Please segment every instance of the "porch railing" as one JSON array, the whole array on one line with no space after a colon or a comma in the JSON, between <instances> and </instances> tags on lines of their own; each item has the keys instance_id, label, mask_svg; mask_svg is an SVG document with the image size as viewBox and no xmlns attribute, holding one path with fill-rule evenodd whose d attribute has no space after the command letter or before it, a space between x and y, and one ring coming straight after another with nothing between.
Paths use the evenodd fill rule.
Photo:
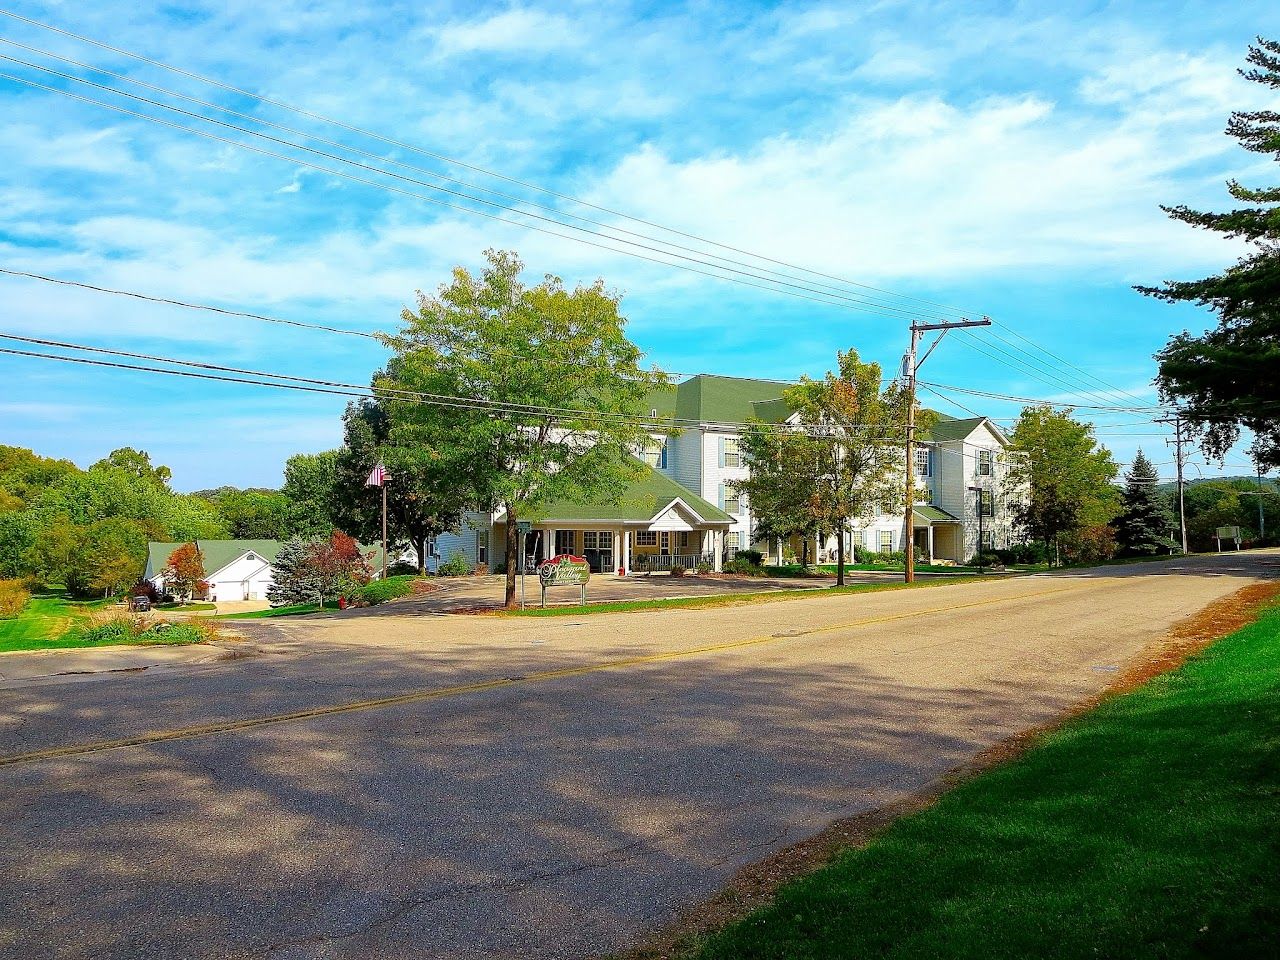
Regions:
<instances>
[{"instance_id":1,"label":"porch railing","mask_svg":"<svg viewBox=\"0 0 1280 960\"><path fill-rule=\"evenodd\" d=\"M710 554L672 554L666 555L644 554L633 554L631 558L632 570L638 572L650 571L665 572L670 571L673 566L680 566L689 571L694 571L700 563L712 564L714 557Z\"/></svg>"}]
</instances>

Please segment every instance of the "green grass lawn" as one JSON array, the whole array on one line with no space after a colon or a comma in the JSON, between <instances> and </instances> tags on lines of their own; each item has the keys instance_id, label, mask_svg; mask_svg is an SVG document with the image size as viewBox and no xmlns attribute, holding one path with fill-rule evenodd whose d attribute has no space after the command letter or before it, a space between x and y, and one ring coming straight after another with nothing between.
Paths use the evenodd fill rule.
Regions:
<instances>
[{"instance_id":1,"label":"green grass lawn","mask_svg":"<svg viewBox=\"0 0 1280 960\"><path fill-rule=\"evenodd\" d=\"M197 642L202 639L197 632L187 629L176 630L171 633L124 638L91 639L80 635L77 629L88 624L92 612L102 610L113 605L115 600L73 601L57 592L34 595L17 618L0 620L0 652L45 650L128 644L175 644Z\"/></svg>"},{"instance_id":2,"label":"green grass lawn","mask_svg":"<svg viewBox=\"0 0 1280 960\"><path fill-rule=\"evenodd\" d=\"M602 602L541 608L532 605L524 610L495 611L493 615L533 617L574 616L586 614L602 614L644 610L717 607L764 602L796 600L840 594L864 593L898 589L916 589L941 586L974 581L978 577L958 577L953 579L938 581L917 581L911 584L896 582L869 584L852 584L841 587L817 585L809 588L676 598L658 598L632 601ZM538 602L530 598L529 603Z\"/></svg>"},{"instance_id":3,"label":"green grass lawn","mask_svg":"<svg viewBox=\"0 0 1280 960\"><path fill-rule=\"evenodd\" d=\"M916 563L915 568L916 572L929 573L948 573L975 574L980 572L978 567L956 565L952 566L936 564ZM845 563L845 571L874 571L898 573L902 573L904 568L902 565L895 566L870 563ZM834 575L837 569L836 564L823 564L816 568L828 574Z\"/></svg>"},{"instance_id":4,"label":"green grass lawn","mask_svg":"<svg viewBox=\"0 0 1280 960\"><path fill-rule=\"evenodd\" d=\"M720 932L691 954L701 960L864 958L1256 958L1280 956L1280 643L1280 606L1271 606L1258 621L1223 640L1183 666L1066 724L1020 758L957 787L931 808L899 821L871 844L784 888L773 904Z\"/></svg>"},{"instance_id":5,"label":"green grass lawn","mask_svg":"<svg viewBox=\"0 0 1280 960\"><path fill-rule=\"evenodd\" d=\"M317 612L322 609L316 604L300 604L239 613L218 615L209 619L219 620L256 619L282 617ZM338 611L337 603L330 603L323 609L327 611Z\"/></svg>"}]
</instances>

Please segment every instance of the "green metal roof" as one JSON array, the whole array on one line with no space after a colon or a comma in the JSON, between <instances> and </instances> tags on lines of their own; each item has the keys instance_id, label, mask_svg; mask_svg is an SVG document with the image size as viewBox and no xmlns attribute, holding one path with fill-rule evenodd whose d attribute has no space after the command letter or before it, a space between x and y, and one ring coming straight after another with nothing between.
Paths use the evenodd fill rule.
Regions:
<instances>
[{"instance_id":1,"label":"green metal roof","mask_svg":"<svg viewBox=\"0 0 1280 960\"><path fill-rule=\"evenodd\" d=\"M774 423L785 419L790 413L781 399L782 390L795 385L785 382L701 374L680 383L677 388L676 415L683 420L692 420L702 422L738 423L767 414Z\"/></svg>"},{"instance_id":2,"label":"green metal roof","mask_svg":"<svg viewBox=\"0 0 1280 960\"><path fill-rule=\"evenodd\" d=\"M732 522L733 517L647 465L643 464L645 473L638 479L627 484L614 499L582 502L560 501L545 505L534 518L537 522L551 521L578 522L598 520L625 522L642 522L652 520L669 504L677 498L683 501L691 510L705 521L725 523Z\"/></svg>"},{"instance_id":3,"label":"green metal roof","mask_svg":"<svg viewBox=\"0 0 1280 960\"><path fill-rule=\"evenodd\" d=\"M273 562L280 551L283 542L276 540L209 540L201 539L196 542L202 554L205 574L212 575L250 551L267 562ZM184 543L149 542L148 547L148 569L153 577L166 567L170 554ZM368 557L372 553L370 563L376 573L380 573L383 553L381 545L371 546L360 544L360 551Z\"/></svg>"},{"instance_id":4,"label":"green metal roof","mask_svg":"<svg viewBox=\"0 0 1280 960\"><path fill-rule=\"evenodd\" d=\"M281 542L276 540L198 540L197 544L203 556L203 565L206 574L213 574L251 550L269 563L275 559L281 549ZM183 544L152 542L148 544L148 568L154 576L166 567L170 555Z\"/></svg>"},{"instance_id":5,"label":"green metal roof","mask_svg":"<svg viewBox=\"0 0 1280 960\"><path fill-rule=\"evenodd\" d=\"M960 522L958 518L939 508L934 506L919 506L913 508L913 526L915 521L938 522Z\"/></svg>"}]
</instances>

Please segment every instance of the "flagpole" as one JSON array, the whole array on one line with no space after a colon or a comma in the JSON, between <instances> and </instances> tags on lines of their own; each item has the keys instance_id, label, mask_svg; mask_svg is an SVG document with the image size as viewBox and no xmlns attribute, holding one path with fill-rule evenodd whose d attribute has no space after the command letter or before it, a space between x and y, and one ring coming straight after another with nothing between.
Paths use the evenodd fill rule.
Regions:
<instances>
[{"instance_id":1,"label":"flagpole","mask_svg":"<svg viewBox=\"0 0 1280 960\"><path fill-rule=\"evenodd\" d=\"M388 549L387 526L387 490L385 476L381 485L382 491L382 538L383 550L382 575L385 582L388 571Z\"/></svg>"}]
</instances>

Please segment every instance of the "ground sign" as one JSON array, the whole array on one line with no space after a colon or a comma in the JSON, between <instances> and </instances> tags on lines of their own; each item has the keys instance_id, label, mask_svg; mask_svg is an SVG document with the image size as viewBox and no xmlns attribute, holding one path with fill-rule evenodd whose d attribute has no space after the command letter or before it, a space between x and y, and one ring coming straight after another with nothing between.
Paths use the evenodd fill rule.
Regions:
<instances>
[{"instance_id":1,"label":"ground sign","mask_svg":"<svg viewBox=\"0 0 1280 960\"><path fill-rule=\"evenodd\" d=\"M1222 552L1222 540L1234 541L1236 550L1240 550L1241 532L1239 526L1221 526L1216 529L1215 536L1218 552Z\"/></svg>"},{"instance_id":2,"label":"ground sign","mask_svg":"<svg viewBox=\"0 0 1280 960\"><path fill-rule=\"evenodd\" d=\"M581 603L586 604L586 586L590 577L590 567L587 559L567 554L561 554L543 561L538 567L539 580L542 591L542 606L546 606L546 595L548 588L562 586L578 586L581 593Z\"/></svg>"}]
</instances>

